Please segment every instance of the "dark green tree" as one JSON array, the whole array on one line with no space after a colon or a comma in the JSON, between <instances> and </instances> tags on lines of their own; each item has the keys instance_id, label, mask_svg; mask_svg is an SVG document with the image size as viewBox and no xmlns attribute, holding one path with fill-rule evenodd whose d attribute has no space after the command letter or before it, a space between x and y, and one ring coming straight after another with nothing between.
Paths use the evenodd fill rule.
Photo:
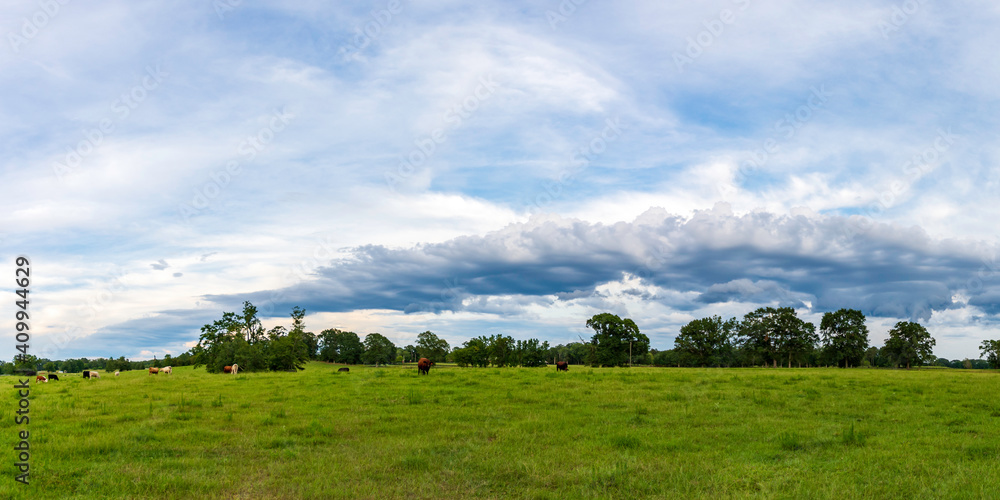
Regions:
<instances>
[{"instance_id":1,"label":"dark green tree","mask_svg":"<svg viewBox=\"0 0 1000 500\"><path fill-rule=\"evenodd\" d=\"M609 313L600 313L586 321L586 326L593 329L595 333L590 342L593 348L590 363L596 366L625 366L629 364L630 356L643 356L649 349L649 338L640 332L636 324L629 318L624 319Z\"/></svg>"},{"instance_id":2,"label":"dark green tree","mask_svg":"<svg viewBox=\"0 0 1000 500\"><path fill-rule=\"evenodd\" d=\"M885 348L897 366L905 364L908 370L914 362L921 364L934 360L932 349L936 342L923 325L914 322L900 321L889 331L889 337L886 342Z\"/></svg>"},{"instance_id":3,"label":"dark green tree","mask_svg":"<svg viewBox=\"0 0 1000 500\"><path fill-rule=\"evenodd\" d=\"M814 325L805 322L798 318L793 308L789 307L777 308L763 307L745 315L738 328L740 346L749 364L755 365L760 362L769 363L776 368L778 359L787 360L789 368L794 357L802 357L814 348L817 338Z\"/></svg>"},{"instance_id":4,"label":"dark green tree","mask_svg":"<svg viewBox=\"0 0 1000 500\"><path fill-rule=\"evenodd\" d=\"M989 364L990 367L995 369L1000 368L1000 340L983 340L980 347L981 355L985 357L985 361Z\"/></svg>"},{"instance_id":5,"label":"dark green tree","mask_svg":"<svg viewBox=\"0 0 1000 500\"><path fill-rule=\"evenodd\" d=\"M322 331L320 335L320 359L329 362L352 364L357 364L361 362L361 356L364 351L364 347L358 335L353 332L343 331L336 329L328 329Z\"/></svg>"},{"instance_id":6,"label":"dark green tree","mask_svg":"<svg viewBox=\"0 0 1000 500\"><path fill-rule=\"evenodd\" d=\"M727 363L731 348L731 338L737 328L737 323L735 319L724 321L718 315L707 318L697 319L680 328L680 334L674 339L675 351L688 360L687 364L698 366L721 366Z\"/></svg>"},{"instance_id":7,"label":"dark green tree","mask_svg":"<svg viewBox=\"0 0 1000 500\"><path fill-rule=\"evenodd\" d=\"M845 367L856 366L860 365L869 346L868 330L865 324L865 315L859 310L843 308L837 311L825 313L821 321L820 328L823 344L824 354L836 365Z\"/></svg>"},{"instance_id":8,"label":"dark green tree","mask_svg":"<svg viewBox=\"0 0 1000 500\"><path fill-rule=\"evenodd\" d=\"M444 362L450 350L448 343L430 331L426 331L419 334L416 346L419 357L427 358L435 363Z\"/></svg>"},{"instance_id":9,"label":"dark green tree","mask_svg":"<svg viewBox=\"0 0 1000 500\"><path fill-rule=\"evenodd\" d=\"M518 365L526 367L539 367L546 366L547 362L549 346L547 341L541 342L537 339L532 338L525 341L518 340L516 344L516 349L518 360Z\"/></svg>"},{"instance_id":10,"label":"dark green tree","mask_svg":"<svg viewBox=\"0 0 1000 500\"><path fill-rule=\"evenodd\" d=\"M364 351L362 355L362 359L365 364L372 364L376 365L383 364L389 364L395 361L396 353L396 347L388 338L378 333L371 333L366 336L363 343L364 347Z\"/></svg>"}]
</instances>

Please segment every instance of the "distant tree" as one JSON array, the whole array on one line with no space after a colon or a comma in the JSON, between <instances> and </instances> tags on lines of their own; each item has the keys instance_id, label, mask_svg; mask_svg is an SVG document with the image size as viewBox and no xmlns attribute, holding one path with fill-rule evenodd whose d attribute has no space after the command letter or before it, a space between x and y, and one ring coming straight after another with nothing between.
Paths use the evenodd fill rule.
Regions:
<instances>
[{"instance_id":1,"label":"distant tree","mask_svg":"<svg viewBox=\"0 0 1000 500\"><path fill-rule=\"evenodd\" d=\"M670 349L666 350L653 352L653 364L660 366L680 366L680 357L678 353L675 349Z\"/></svg>"},{"instance_id":2,"label":"distant tree","mask_svg":"<svg viewBox=\"0 0 1000 500\"><path fill-rule=\"evenodd\" d=\"M950 361L945 358L938 358L933 364L934 366L945 367L950 367L951 365Z\"/></svg>"},{"instance_id":3,"label":"distant tree","mask_svg":"<svg viewBox=\"0 0 1000 500\"><path fill-rule=\"evenodd\" d=\"M320 359L324 361L331 362L353 364L357 364L361 362L361 356L364 351L364 347L358 335L353 332L343 331L336 329L328 329L322 331L320 335Z\"/></svg>"},{"instance_id":4,"label":"distant tree","mask_svg":"<svg viewBox=\"0 0 1000 500\"><path fill-rule=\"evenodd\" d=\"M378 333L372 333L367 335L364 341L364 351L362 355L362 359L365 364L372 364L376 365L383 364L389 364L396 358L396 347L388 338Z\"/></svg>"},{"instance_id":5,"label":"distant tree","mask_svg":"<svg viewBox=\"0 0 1000 500\"><path fill-rule=\"evenodd\" d=\"M418 360L419 356L417 348L413 344L405 346L405 347L401 349L405 352L403 354L405 361L414 362Z\"/></svg>"},{"instance_id":6,"label":"distant tree","mask_svg":"<svg viewBox=\"0 0 1000 500\"><path fill-rule=\"evenodd\" d=\"M745 315L738 328L739 340L744 355L751 364L755 365L759 362L769 363L776 367L778 358L787 359L790 368L793 357L801 356L813 349L817 339L814 326L799 319L791 307L778 308L762 307Z\"/></svg>"},{"instance_id":7,"label":"distant tree","mask_svg":"<svg viewBox=\"0 0 1000 500\"><path fill-rule=\"evenodd\" d=\"M429 359L434 362L444 362L450 350L448 343L430 331L426 331L419 334L416 346L419 357L424 357Z\"/></svg>"},{"instance_id":8,"label":"distant tree","mask_svg":"<svg viewBox=\"0 0 1000 500\"><path fill-rule=\"evenodd\" d=\"M983 340L980 347L981 355L985 357L990 367L995 369L1000 368L1000 340Z\"/></svg>"},{"instance_id":9,"label":"distant tree","mask_svg":"<svg viewBox=\"0 0 1000 500\"><path fill-rule=\"evenodd\" d=\"M649 349L649 340L647 336L641 333L633 320L608 313L600 313L586 321L586 326L593 329L595 333L590 342L593 348L590 363L594 365L607 366L625 366L629 364L630 356L643 356Z\"/></svg>"},{"instance_id":10,"label":"distant tree","mask_svg":"<svg viewBox=\"0 0 1000 500\"><path fill-rule=\"evenodd\" d=\"M825 353L836 365L846 367L859 365L869 346L868 330L865 324L865 315L859 310L843 308L837 311L825 313L821 321L820 328Z\"/></svg>"},{"instance_id":11,"label":"distant tree","mask_svg":"<svg viewBox=\"0 0 1000 500\"><path fill-rule=\"evenodd\" d=\"M905 364L908 370L912 363L924 364L934 359L932 349L936 342L922 325L913 322L899 321L890 331L885 347L897 366Z\"/></svg>"},{"instance_id":12,"label":"distant tree","mask_svg":"<svg viewBox=\"0 0 1000 500\"><path fill-rule=\"evenodd\" d=\"M675 351L690 360L688 364L699 366L721 366L727 363L732 347L731 338L736 329L737 323L735 319L724 321L718 315L708 318L696 319L681 327L680 334L674 339Z\"/></svg>"},{"instance_id":13,"label":"distant tree","mask_svg":"<svg viewBox=\"0 0 1000 500\"><path fill-rule=\"evenodd\" d=\"M546 366L547 362L549 346L548 342L541 342L537 339L532 338L525 341L517 341L516 350L517 351L520 365L526 367L539 367Z\"/></svg>"},{"instance_id":14,"label":"distant tree","mask_svg":"<svg viewBox=\"0 0 1000 500\"><path fill-rule=\"evenodd\" d=\"M453 352L454 361L461 366L467 366L484 367L488 366L490 361L489 342L488 337L480 336L466 341L461 348L456 348Z\"/></svg>"},{"instance_id":15,"label":"distant tree","mask_svg":"<svg viewBox=\"0 0 1000 500\"><path fill-rule=\"evenodd\" d=\"M50 362L45 363L44 368L45 371L49 372L53 372L57 370L56 365L54 362L48 361Z\"/></svg>"},{"instance_id":16,"label":"distant tree","mask_svg":"<svg viewBox=\"0 0 1000 500\"><path fill-rule=\"evenodd\" d=\"M318 357L319 337L315 334L311 332L304 332L303 336L307 347L307 352L310 359L317 359Z\"/></svg>"}]
</instances>

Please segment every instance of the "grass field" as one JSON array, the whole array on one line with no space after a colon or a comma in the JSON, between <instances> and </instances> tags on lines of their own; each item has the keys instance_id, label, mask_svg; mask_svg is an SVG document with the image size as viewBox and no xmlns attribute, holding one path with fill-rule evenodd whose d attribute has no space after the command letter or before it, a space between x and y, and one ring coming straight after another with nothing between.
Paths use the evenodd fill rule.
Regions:
<instances>
[{"instance_id":1,"label":"grass field","mask_svg":"<svg viewBox=\"0 0 1000 500\"><path fill-rule=\"evenodd\" d=\"M31 386L31 486L13 482L16 391L9 387L0 432L6 450L0 498L554 498L1000 498L1000 374L993 371L924 370L587 368L573 365L567 374L553 369L479 369L435 366L429 376L418 376L414 366L381 368L351 367L351 373L336 374L337 366L311 362L305 372L217 375L183 366L170 376L131 372L92 381L68 373L61 381Z\"/></svg>"}]
</instances>

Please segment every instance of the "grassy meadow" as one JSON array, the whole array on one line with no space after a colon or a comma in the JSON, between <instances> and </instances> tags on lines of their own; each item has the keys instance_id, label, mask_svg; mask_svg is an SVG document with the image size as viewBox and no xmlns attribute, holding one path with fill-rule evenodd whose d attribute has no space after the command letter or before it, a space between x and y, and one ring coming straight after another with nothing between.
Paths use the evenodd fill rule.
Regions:
<instances>
[{"instance_id":1,"label":"grassy meadow","mask_svg":"<svg viewBox=\"0 0 1000 500\"><path fill-rule=\"evenodd\" d=\"M0 498L254 498L799 498L1000 498L1000 373L982 370L751 369L591 368L571 365L569 373L557 373L554 367L486 369L435 366L428 376L418 376L416 367L352 368L349 374L337 374L337 366L311 362L304 372L216 374L181 366L171 376L129 372L92 381L67 373L59 383L31 384L31 486L14 483L16 389L8 388L0 431L6 451Z\"/></svg>"}]
</instances>

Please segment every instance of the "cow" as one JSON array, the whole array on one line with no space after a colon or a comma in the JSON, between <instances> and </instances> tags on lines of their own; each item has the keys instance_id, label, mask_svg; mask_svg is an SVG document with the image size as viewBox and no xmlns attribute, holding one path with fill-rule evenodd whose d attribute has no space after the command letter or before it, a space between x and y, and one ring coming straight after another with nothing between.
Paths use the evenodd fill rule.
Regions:
<instances>
[{"instance_id":1,"label":"cow","mask_svg":"<svg viewBox=\"0 0 1000 500\"><path fill-rule=\"evenodd\" d=\"M162 368L159 370L163 373L167 374L171 374L172 372L172 368L169 366Z\"/></svg>"},{"instance_id":2,"label":"cow","mask_svg":"<svg viewBox=\"0 0 1000 500\"><path fill-rule=\"evenodd\" d=\"M425 374L423 375L429 374L429 368L435 364L426 358L420 358L417 364L418 368L418 374Z\"/></svg>"},{"instance_id":3,"label":"cow","mask_svg":"<svg viewBox=\"0 0 1000 500\"><path fill-rule=\"evenodd\" d=\"M55 374L50 374L48 378L50 380L58 381L59 379L59 377Z\"/></svg>"},{"instance_id":4,"label":"cow","mask_svg":"<svg viewBox=\"0 0 1000 500\"><path fill-rule=\"evenodd\" d=\"M149 367L149 374L156 375L160 372L160 369L156 367Z\"/></svg>"},{"instance_id":5,"label":"cow","mask_svg":"<svg viewBox=\"0 0 1000 500\"><path fill-rule=\"evenodd\" d=\"M48 381L46 377L42 375L37 375L36 378L36 383L41 382L46 382Z\"/></svg>"},{"instance_id":6,"label":"cow","mask_svg":"<svg viewBox=\"0 0 1000 500\"><path fill-rule=\"evenodd\" d=\"M556 363L556 367L557 371L568 371L568 362L563 361L559 361L557 362Z\"/></svg>"},{"instance_id":7,"label":"cow","mask_svg":"<svg viewBox=\"0 0 1000 500\"><path fill-rule=\"evenodd\" d=\"M347 367L342 367L338 369L338 372L349 372L349 368Z\"/></svg>"},{"instance_id":8,"label":"cow","mask_svg":"<svg viewBox=\"0 0 1000 500\"><path fill-rule=\"evenodd\" d=\"M100 377L99 373L96 371L92 371L94 370L90 371L90 378L93 379L99 379Z\"/></svg>"},{"instance_id":9,"label":"cow","mask_svg":"<svg viewBox=\"0 0 1000 500\"><path fill-rule=\"evenodd\" d=\"M223 371L225 374L229 374L232 373L232 366L228 365L226 366L224 366Z\"/></svg>"},{"instance_id":10,"label":"cow","mask_svg":"<svg viewBox=\"0 0 1000 500\"><path fill-rule=\"evenodd\" d=\"M88 370L83 370L83 378L88 379L90 378L90 373L92 373Z\"/></svg>"},{"instance_id":11,"label":"cow","mask_svg":"<svg viewBox=\"0 0 1000 500\"><path fill-rule=\"evenodd\" d=\"M238 364L234 364L233 366L232 364L232 374L234 375L238 373L239 368Z\"/></svg>"},{"instance_id":12,"label":"cow","mask_svg":"<svg viewBox=\"0 0 1000 500\"><path fill-rule=\"evenodd\" d=\"M114 374L115 377L118 377L120 375L120 371L118 370L116 370Z\"/></svg>"}]
</instances>

